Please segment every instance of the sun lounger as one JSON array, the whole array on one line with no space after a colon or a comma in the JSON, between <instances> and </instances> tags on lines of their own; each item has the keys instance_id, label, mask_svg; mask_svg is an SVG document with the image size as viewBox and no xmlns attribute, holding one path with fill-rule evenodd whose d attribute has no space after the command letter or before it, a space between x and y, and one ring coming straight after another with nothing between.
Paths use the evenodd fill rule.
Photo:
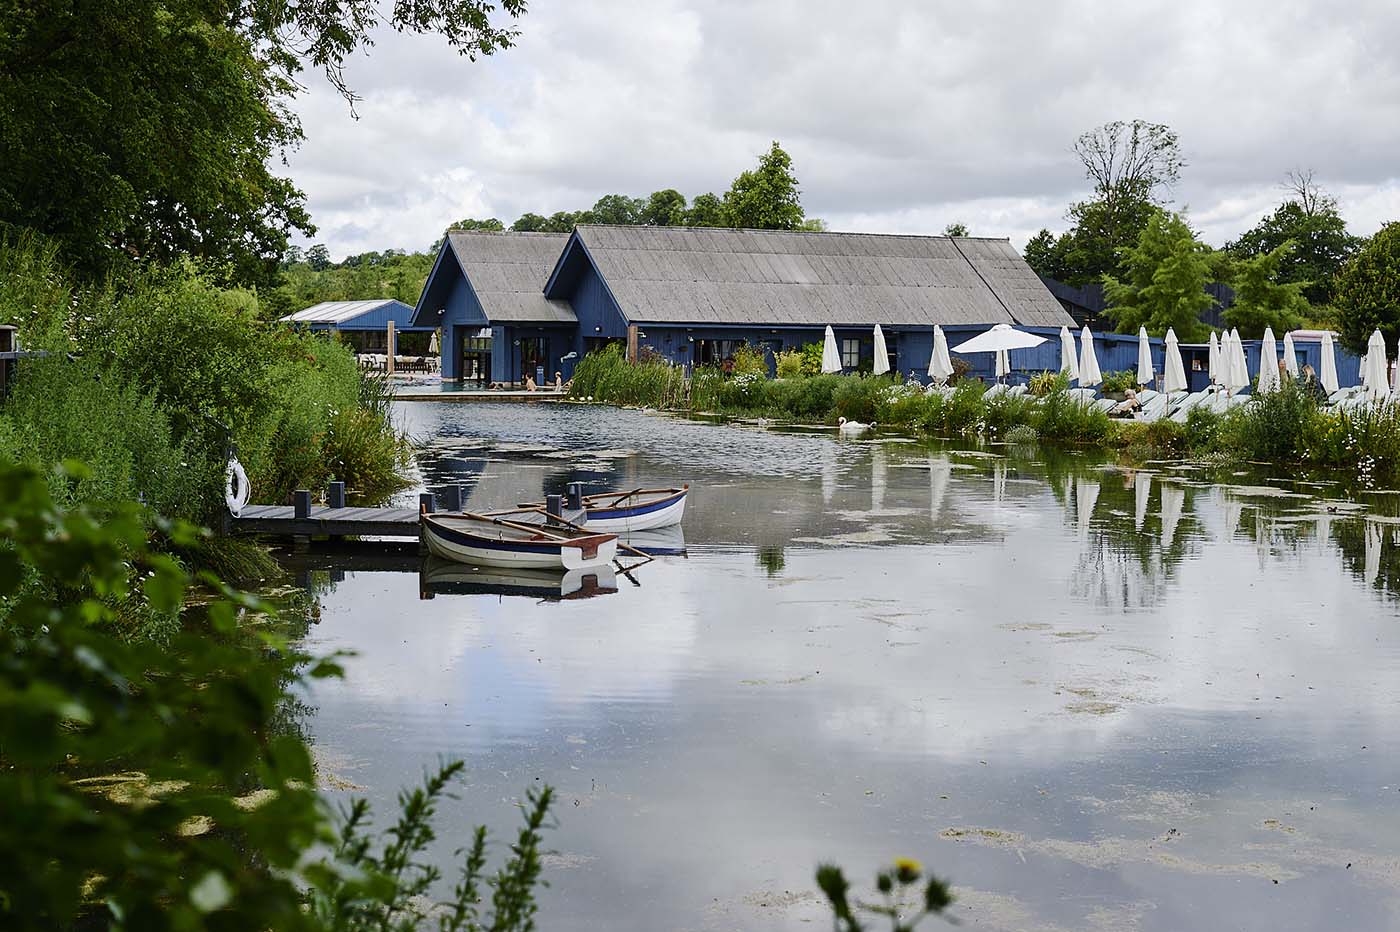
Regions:
<instances>
[{"instance_id":1,"label":"sun lounger","mask_svg":"<svg viewBox=\"0 0 1400 932\"><path fill-rule=\"evenodd\" d=\"M984 400L990 400L997 397L1006 392L1008 386L998 383L987 389L983 396Z\"/></svg>"}]
</instances>

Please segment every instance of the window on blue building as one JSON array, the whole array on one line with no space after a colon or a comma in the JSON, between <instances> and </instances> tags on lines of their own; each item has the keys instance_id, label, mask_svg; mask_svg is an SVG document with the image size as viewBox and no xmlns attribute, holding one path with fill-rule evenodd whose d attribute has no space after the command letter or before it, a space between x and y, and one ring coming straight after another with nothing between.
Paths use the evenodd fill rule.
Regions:
<instances>
[{"instance_id":1,"label":"window on blue building","mask_svg":"<svg viewBox=\"0 0 1400 932\"><path fill-rule=\"evenodd\" d=\"M858 367L860 362L860 340L848 338L841 340L841 361L843 368L853 369Z\"/></svg>"}]
</instances>

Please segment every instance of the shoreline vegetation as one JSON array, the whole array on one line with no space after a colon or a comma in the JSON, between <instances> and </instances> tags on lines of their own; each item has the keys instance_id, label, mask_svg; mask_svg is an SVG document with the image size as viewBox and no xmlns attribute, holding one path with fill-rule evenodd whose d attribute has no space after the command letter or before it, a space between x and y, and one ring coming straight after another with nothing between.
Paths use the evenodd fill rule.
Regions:
<instances>
[{"instance_id":1,"label":"shoreline vegetation","mask_svg":"<svg viewBox=\"0 0 1400 932\"><path fill-rule=\"evenodd\" d=\"M1192 410L1183 424L1163 418L1152 422L1112 417L1075 400L1064 377L1048 372L1033 377L1027 394L986 398L987 385L967 379L958 380L950 393L932 393L892 376L813 374L811 347L779 356L777 378L769 378L762 353L748 346L735 355L731 373L715 367L698 367L690 373L655 356L629 364L616 344L586 355L577 367L570 391L570 399L681 412L835 425L839 417L945 440L969 440L1106 450L1132 461L1155 459L1198 460L1219 465L1261 465L1318 470L1342 481L1368 487L1400 487L1400 407L1391 404L1367 405L1348 411L1328 410L1299 385L1285 379L1281 388L1221 414L1200 407Z\"/></svg>"}]
</instances>

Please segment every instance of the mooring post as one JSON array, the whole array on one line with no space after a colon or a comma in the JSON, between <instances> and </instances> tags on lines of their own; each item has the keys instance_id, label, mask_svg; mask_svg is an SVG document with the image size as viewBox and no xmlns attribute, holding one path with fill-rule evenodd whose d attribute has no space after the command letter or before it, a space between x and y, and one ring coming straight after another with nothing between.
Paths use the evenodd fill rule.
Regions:
<instances>
[{"instance_id":1,"label":"mooring post","mask_svg":"<svg viewBox=\"0 0 1400 932\"><path fill-rule=\"evenodd\" d=\"M562 516L564 496L557 494L550 494L546 496L546 511L552 517Z\"/></svg>"},{"instance_id":2,"label":"mooring post","mask_svg":"<svg viewBox=\"0 0 1400 932\"><path fill-rule=\"evenodd\" d=\"M431 492L424 492L419 495L420 512L424 512L433 513L437 511L435 494Z\"/></svg>"},{"instance_id":3,"label":"mooring post","mask_svg":"<svg viewBox=\"0 0 1400 932\"><path fill-rule=\"evenodd\" d=\"M582 483L576 482L567 484L567 505L570 510L580 510L583 506L583 502Z\"/></svg>"},{"instance_id":4,"label":"mooring post","mask_svg":"<svg viewBox=\"0 0 1400 932\"><path fill-rule=\"evenodd\" d=\"M327 503L330 508L345 508L345 484L342 480L329 483L327 494Z\"/></svg>"},{"instance_id":5,"label":"mooring post","mask_svg":"<svg viewBox=\"0 0 1400 932\"><path fill-rule=\"evenodd\" d=\"M443 495L443 507L445 511L452 512L458 512L462 511L462 490L459 484L453 483L444 488Z\"/></svg>"},{"instance_id":6,"label":"mooring post","mask_svg":"<svg viewBox=\"0 0 1400 932\"><path fill-rule=\"evenodd\" d=\"M294 517L298 519L304 519L309 518L311 507L311 492L308 490L296 490L293 497L294 511Z\"/></svg>"}]
</instances>

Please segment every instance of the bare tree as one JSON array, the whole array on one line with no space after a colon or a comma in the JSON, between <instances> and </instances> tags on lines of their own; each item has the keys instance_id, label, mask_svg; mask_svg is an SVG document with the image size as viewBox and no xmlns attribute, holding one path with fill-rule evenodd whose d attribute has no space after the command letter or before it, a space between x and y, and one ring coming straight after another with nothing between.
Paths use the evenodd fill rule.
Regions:
<instances>
[{"instance_id":1,"label":"bare tree","mask_svg":"<svg viewBox=\"0 0 1400 932\"><path fill-rule=\"evenodd\" d=\"M1115 121L1107 123L1080 136L1074 146L1098 195L1112 211L1124 199L1151 200L1164 204L1170 198L1164 197L1179 179L1180 170L1187 165L1181 154L1177 134L1166 125L1151 123L1138 119L1131 122Z\"/></svg>"},{"instance_id":2,"label":"bare tree","mask_svg":"<svg viewBox=\"0 0 1400 932\"><path fill-rule=\"evenodd\" d=\"M1335 211L1337 207L1336 199L1323 190L1314 180L1314 171L1310 169L1296 169L1287 173L1283 187L1299 205L1305 216L1312 218L1324 211Z\"/></svg>"}]
</instances>

